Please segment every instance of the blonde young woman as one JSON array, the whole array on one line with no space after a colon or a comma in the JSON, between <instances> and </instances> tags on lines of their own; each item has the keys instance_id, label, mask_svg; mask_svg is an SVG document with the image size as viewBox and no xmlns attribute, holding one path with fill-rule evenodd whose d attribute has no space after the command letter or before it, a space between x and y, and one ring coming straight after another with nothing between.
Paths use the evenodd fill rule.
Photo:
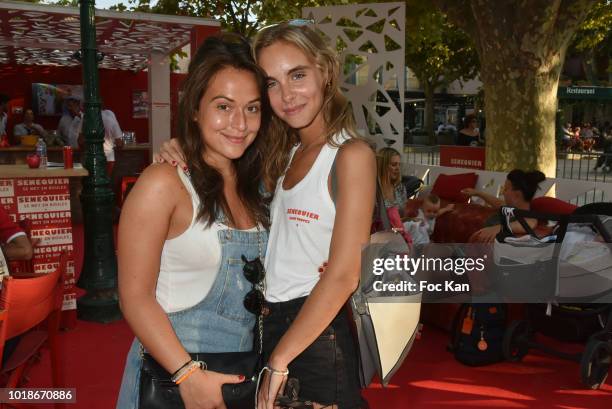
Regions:
<instances>
[{"instance_id":1,"label":"blonde young woman","mask_svg":"<svg viewBox=\"0 0 612 409\"><path fill-rule=\"evenodd\" d=\"M339 91L339 62L335 53L310 27L292 22L286 22L265 28L256 36L253 47L256 60L266 73L268 94L274 114L268 138L270 145L264 165L268 190L274 193L271 209L271 227L265 263L266 279L264 334L264 353L269 370L265 372L259 394L259 409L272 409L288 378L297 378L300 386L300 399L314 402L316 407L359 408L365 405L360 395L357 357L344 306L347 300L358 284L361 246L368 242L375 195L376 175L375 156L369 145L358 137L348 102ZM167 143L162 154L166 161L186 166L175 143ZM330 171L335 159L338 187L335 206L330 194ZM317 268L329 259L324 276L320 276Z\"/></svg>"},{"instance_id":2,"label":"blonde young woman","mask_svg":"<svg viewBox=\"0 0 612 409\"><path fill-rule=\"evenodd\" d=\"M377 156L377 162L378 174L381 185L384 201L386 207L397 206L402 215L407 198L407 192L405 187L401 180L401 154L396 150L390 147L386 147L379 150Z\"/></svg>"}]
</instances>

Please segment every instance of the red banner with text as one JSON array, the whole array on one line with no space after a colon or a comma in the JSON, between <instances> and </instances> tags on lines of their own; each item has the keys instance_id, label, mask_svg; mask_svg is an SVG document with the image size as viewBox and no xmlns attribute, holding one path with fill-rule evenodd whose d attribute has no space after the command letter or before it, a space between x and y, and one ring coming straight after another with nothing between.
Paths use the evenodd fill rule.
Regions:
<instances>
[{"instance_id":1,"label":"red banner with text","mask_svg":"<svg viewBox=\"0 0 612 409\"><path fill-rule=\"evenodd\" d=\"M33 272L42 274L49 273L58 268L60 255L62 251L66 253L68 262L66 269L63 310L76 310L74 253L70 204L69 178L60 177L50 177L48 178L18 178L0 179L0 203L3 208L15 222L25 221L30 230L29 234L32 240L39 240L38 244L34 247Z\"/></svg>"},{"instance_id":2,"label":"red banner with text","mask_svg":"<svg viewBox=\"0 0 612 409\"><path fill-rule=\"evenodd\" d=\"M440 147L440 166L485 170L485 147L454 146L442 145Z\"/></svg>"}]
</instances>

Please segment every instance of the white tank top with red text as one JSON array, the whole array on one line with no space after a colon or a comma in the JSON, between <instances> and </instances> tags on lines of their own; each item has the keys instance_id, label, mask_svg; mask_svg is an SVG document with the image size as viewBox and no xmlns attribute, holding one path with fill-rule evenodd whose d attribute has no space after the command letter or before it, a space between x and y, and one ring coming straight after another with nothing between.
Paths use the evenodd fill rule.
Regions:
<instances>
[{"instance_id":1,"label":"white tank top with red text","mask_svg":"<svg viewBox=\"0 0 612 409\"><path fill-rule=\"evenodd\" d=\"M320 278L319 268L329 257L329 251L336 210L328 190L328 177L339 147L326 144L322 148L311 168L304 178L292 188L287 190L283 189L284 175L279 178L271 207L271 225L265 261L266 275L266 299L270 302L282 302L309 295ZM339 145L348 138L343 134L338 134L334 138ZM290 156L290 163L297 149L299 145L292 149Z\"/></svg>"}]
</instances>

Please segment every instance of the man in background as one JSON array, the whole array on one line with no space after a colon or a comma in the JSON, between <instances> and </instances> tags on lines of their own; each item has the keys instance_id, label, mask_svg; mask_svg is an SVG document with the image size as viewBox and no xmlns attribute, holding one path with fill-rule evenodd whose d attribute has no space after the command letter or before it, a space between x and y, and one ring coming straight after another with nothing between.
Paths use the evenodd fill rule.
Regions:
<instances>
[{"instance_id":1,"label":"man in background","mask_svg":"<svg viewBox=\"0 0 612 409\"><path fill-rule=\"evenodd\" d=\"M46 131L41 125L34 123L34 112L30 109L26 109L23 118L23 122L14 126L13 133L16 140L20 140L21 136L30 135L36 135L42 137L46 140L48 135Z\"/></svg>"},{"instance_id":2,"label":"man in background","mask_svg":"<svg viewBox=\"0 0 612 409\"><path fill-rule=\"evenodd\" d=\"M26 234L16 223L12 221L10 217L2 207L0 207L0 247L3 253L8 260L30 260L33 256L33 246Z\"/></svg>"},{"instance_id":3,"label":"man in background","mask_svg":"<svg viewBox=\"0 0 612 409\"><path fill-rule=\"evenodd\" d=\"M73 148L77 148L82 119L80 100L73 96L71 96L66 99L66 108L68 112L62 116L58 125L57 133L66 145L72 146Z\"/></svg>"}]
</instances>

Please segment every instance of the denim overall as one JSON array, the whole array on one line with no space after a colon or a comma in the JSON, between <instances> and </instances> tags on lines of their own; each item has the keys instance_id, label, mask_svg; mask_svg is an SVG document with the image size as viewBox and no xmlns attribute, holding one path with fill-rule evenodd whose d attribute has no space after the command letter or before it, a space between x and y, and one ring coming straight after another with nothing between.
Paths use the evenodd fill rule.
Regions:
<instances>
[{"instance_id":1,"label":"denim overall","mask_svg":"<svg viewBox=\"0 0 612 409\"><path fill-rule=\"evenodd\" d=\"M244 278L242 255L251 260L261 256L265 256L268 234L261 226L258 231L245 231L226 228L218 232L222 256L219 270L211 289L204 299L194 306L184 310L167 314L177 336L187 352L243 352L252 350L254 342L253 332L255 324L255 316L244 308L243 301L246 294L252 289L252 284ZM135 339L128 354L116 409L138 409L140 371L142 359L142 347L139 341Z\"/></svg>"}]
</instances>

